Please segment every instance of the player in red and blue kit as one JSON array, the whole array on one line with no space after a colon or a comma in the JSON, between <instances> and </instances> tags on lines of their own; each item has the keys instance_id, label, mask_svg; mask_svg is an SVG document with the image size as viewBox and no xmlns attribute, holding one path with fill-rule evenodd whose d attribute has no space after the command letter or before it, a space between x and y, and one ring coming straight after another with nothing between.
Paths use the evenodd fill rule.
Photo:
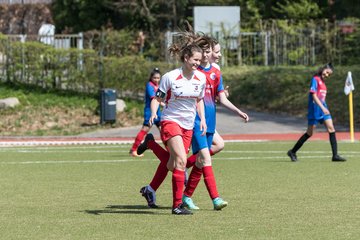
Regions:
<instances>
[{"instance_id":1,"label":"player in red and blue kit","mask_svg":"<svg viewBox=\"0 0 360 240\"><path fill-rule=\"evenodd\" d=\"M206 124L207 122L207 130L206 135L203 135L199 128L199 119L196 115L192 141L192 151L195 156L197 161L193 167L189 177L183 197L183 203L190 209L195 210L199 209L192 201L191 197L200 180L202 175L204 175L204 180L206 187L213 202L214 209L220 210L228 205L228 203L218 196L219 195L212 167L210 150L213 140L216 124L216 110L215 97L220 93L224 91L222 80L221 72L210 64L206 55L209 52L211 52L211 48L204 50L204 55L202 63L205 67L200 65L198 69L206 75L206 87L204 101Z\"/></svg>"},{"instance_id":2,"label":"player in red and blue kit","mask_svg":"<svg viewBox=\"0 0 360 240\"><path fill-rule=\"evenodd\" d=\"M138 155L137 153L137 149L140 144L149 131L150 131L151 127L149 124L149 120L151 116L151 112L150 105L151 101L155 96L156 93L158 89L161 76L161 72L158 68L154 68L150 74L149 80L146 85L145 94L144 118L144 120L143 125L141 129L138 133L130 150L129 154L134 157L142 157L143 155L144 154ZM161 115L160 106L157 112L157 114L158 118L154 121L154 123L158 128L160 131L160 121Z\"/></svg>"},{"instance_id":3,"label":"player in red and blue kit","mask_svg":"<svg viewBox=\"0 0 360 240\"><path fill-rule=\"evenodd\" d=\"M313 76L310 87L308 103L308 127L306 133L302 135L292 149L287 152L287 154L294 163L298 160L296 154L296 153L308 139L312 136L315 129L318 123L322 124L323 123L327 129L332 150L332 161L337 162L341 162L346 161L346 159L338 155L337 148L337 142L335 133L335 129L333 123L331 115L325 100L326 100L327 89L325 81L333 72L333 66L329 63L324 66L318 70L317 74Z\"/></svg>"},{"instance_id":4,"label":"player in red and blue kit","mask_svg":"<svg viewBox=\"0 0 360 240\"><path fill-rule=\"evenodd\" d=\"M190 159L194 156L196 157L196 161L195 165L190 165L191 161L188 160L187 168L193 166L183 196L183 204L193 210L200 209L193 202L191 198L203 174L205 184L213 203L214 209L219 210L227 206L227 202L220 198L217 189L215 178L212 167L211 154L210 150L213 143L213 138L216 131L216 97L219 97L219 102L227 108L236 113L247 122L249 119L246 113L243 112L233 105L227 98L224 89L221 71L210 63L210 59L212 55L212 50L214 45L213 43L210 47L203 49L204 51L202 62L198 69L206 75L206 87L204 100L206 123L208 127L205 136L201 134L198 123L198 119L196 116L193 134L192 145L193 156L188 159Z\"/></svg>"}]
</instances>

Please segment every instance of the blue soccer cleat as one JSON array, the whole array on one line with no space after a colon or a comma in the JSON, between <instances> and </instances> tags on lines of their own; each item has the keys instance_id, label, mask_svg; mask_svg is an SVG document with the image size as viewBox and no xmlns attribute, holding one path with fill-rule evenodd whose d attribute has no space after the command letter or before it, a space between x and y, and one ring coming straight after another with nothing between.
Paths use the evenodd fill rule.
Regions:
<instances>
[{"instance_id":1,"label":"blue soccer cleat","mask_svg":"<svg viewBox=\"0 0 360 240\"><path fill-rule=\"evenodd\" d=\"M201 209L194 204L192 199L191 198L184 195L183 196L182 198L183 206L191 210L198 210Z\"/></svg>"},{"instance_id":2,"label":"blue soccer cleat","mask_svg":"<svg viewBox=\"0 0 360 240\"><path fill-rule=\"evenodd\" d=\"M224 201L222 198L218 197L214 199L213 200L214 210L220 210L227 206L228 204L228 202Z\"/></svg>"}]
</instances>

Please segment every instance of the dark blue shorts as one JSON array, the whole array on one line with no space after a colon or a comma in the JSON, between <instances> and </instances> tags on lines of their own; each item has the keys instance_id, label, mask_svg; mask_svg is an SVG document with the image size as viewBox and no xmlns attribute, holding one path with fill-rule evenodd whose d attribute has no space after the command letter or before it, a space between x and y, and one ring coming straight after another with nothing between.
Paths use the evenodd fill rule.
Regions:
<instances>
[{"instance_id":1,"label":"dark blue shorts","mask_svg":"<svg viewBox=\"0 0 360 240\"><path fill-rule=\"evenodd\" d=\"M159 118L158 118L154 120L154 125L157 125L155 126L160 127L160 122ZM143 126L147 126L150 127L149 124L149 119L144 119Z\"/></svg>"},{"instance_id":2,"label":"dark blue shorts","mask_svg":"<svg viewBox=\"0 0 360 240\"><path fill-rule=\"evenodd\" d=\"M319 119L308 119L308 125L316 125L320 123L320 124L324 124L322 123L326 120L332 119L331 115L330 114L328 115L324 115L323 118Z\"/></svg>"},{"instance_id":3,"label":"dark blue shorts","mask_svg":"<svg viewBox=\"0 0 360 240\"><path fill-rule=\"evenodd\" d=\"M206 135L201 136L202 132L200 131L196 131L194 130L192 138L192 150L193 154L197 153L198 152L202 149L207 148L210 150L212 144L214 133L206 133Z\"/></svg>"}]
</instances>

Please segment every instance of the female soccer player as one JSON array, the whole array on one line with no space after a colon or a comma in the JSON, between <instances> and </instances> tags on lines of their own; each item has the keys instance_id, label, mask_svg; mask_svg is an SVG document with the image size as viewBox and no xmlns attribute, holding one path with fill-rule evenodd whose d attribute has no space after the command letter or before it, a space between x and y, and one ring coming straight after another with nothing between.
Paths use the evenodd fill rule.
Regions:
<instances>
[{"instance_id":1,"label":"female soccer player","mask_svg":"<svg viewBox=\"0 0 360 240\"><path fill-rule=\"evenodd\" d=\"M187 168L194 166L197 156L200 154L198 166L193 168L191 179L187 185L187 189L186 194L183 199L184 204L190 209L197 209L199 208L192 203L191 196L201 178L204 168L204 180L211 198L213 201L214 209L219 210L226 206L228 203L221 199L218 194L214 175L212 170L210 154L211 155L215 154L210 150L214 147L211 145L215 131L215 97L219 95L221 96L221 103L229 109L237 113L241 117L248 121L248 116L244 113L235 107L232 103L227 100L222 83L222 79L220 71L209 63L211 52L211 39L207 39L208 42L204 41L200 42L198 37L194 36L198 43L203 49L203 58L199 70L204 72L207 77L207 84L205 96L205 103L206 121L208 126L208 130L205 137L201 136L201 131L199 131L198 118L195 121L194 133L192 142L194 154L188 158ZM168 158L168 153L163 149L153 140L153 136L149 134L139 148L139 154L149 148L151 149L161 162L151 182L148 186L142 188L140 191L147 200L149 207L156 207L156 196L155 192L166 177L167 173L167 169L165 169L165 164ZM223 139L219 136L222 143L223 145Z\"/></svg>"},{"instance_id":2,"label":"female soccer player","mask_svg":"<svg viewBox=\"0 0 360 240\"><path fill-rule=\"evenodd\" d=\"M161 125L161 138L168 148L170 156L167 163L167 167L172 173L173 204L172 209L172 214L181 215L187 215L193 213L182 206L182 197L185 177L184 173L193 130L194 122L197 111L200 119L200 127L201 131L206 132L206 124L205 120L203 98L205 94L205 87L206 79L205 75L197 70L202 57L202 49L197 45L190 42L185 42L184 45L173 44L169 49L170 53L179 55L182 62L182 67L171 71L167 73L163 76L155 98L151 102L151 116L149 122L151 126L157 117L156 112L162 100L166 99L166 107L162 110Z\"/></svg>"},{"instance_id":3,"label":"female soccer player","mask_svg":"<svg viewBox=\"0 0 360 240\"><path fill-rule=\"evenodd\" d=\"M308 125L306 133L302 135L292 149L287 152L287 154L294 163L298 160L296 154L296 153L308 139L312 136L315 129L318 123L322 124L323 122L327 129L332 150L332 161L337 162L341 162L346 161L346 159L338 155L337 148L337 142L335 133L335 129L333 123L331 115L325 100L327 92L327 88L325 84L325 80L330 77L334 70L333 66L329 63L319 69L317 73L312 77L310 88L308 100Z\"/></svg>"},{"instance_id":4,"label":"female soccer player","mask_svg":"<svg viewBox=\"0 0 360 240\"><path fill-rule=\"evenodd\" d=\"M198 119L196 117L192 145L193 156L196 154L196 163L193 167L183 195L183 202L186 207L190 209L199 209L192 201L191 197L200 180L202 175L204 176L204 181L213 203L214 209L219 210L227 206L227 202L220 198L217 190L215 178L212 168L211 152L216 125L216 97L219 97L219 102L224 106L235 113L247 122L249 119L248 115L240 110L231 103L226 97L223 85L221 72L210 63L212 52L215 44L214 43L203 50L204 54L199 70L205 74L207 78L206 87L206 91L204 99L206 122L208 126L206 136L199 134Z\"/></svg>"},{"instance_id":5,"label":"female soccer player","mask_svg":"<svg viewBox=\"0 0 360 240\"><path fill-rule=\"evenodd\" d=\"M143 125L141 129L138 133L130 150L129 154L134 157L142 157L143 155L144 154L138 155L137 153L137 149L149 131L150 131L151 127L149 124L149 120L151 115L150 104L151 100L155 97L155 93L157 92L161 76L161 72L158 68L154 68L150 74L149 80L146 85L145 94L144 118L144 120ZM154 123L158 128L160 131L160 121L161 115L160 106L158 110L157 109L157 114L158 118L154 120ZM164 105L163 102L162 105Z\"/></svg>"}]
</instances>

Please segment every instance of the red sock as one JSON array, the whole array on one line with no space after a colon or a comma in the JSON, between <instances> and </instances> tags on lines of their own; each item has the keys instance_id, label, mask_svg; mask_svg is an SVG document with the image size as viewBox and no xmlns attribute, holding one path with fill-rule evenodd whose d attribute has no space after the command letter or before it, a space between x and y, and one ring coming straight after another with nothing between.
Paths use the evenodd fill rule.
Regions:
<instances>
[{"instance_id":1,"label":"red sock","mask_svg":"<svg viewBox=\"0 0 360 240\"><path fill-rule=\"evenodd\" d=\"M215 154L210 148L209 151L211 156L215 155Z\"/></svg>"},{"instance_id":2,"label":"red sock","mask_svg":"<svg viewBox=\"0 0 360 240\"><path fill-rule=\"evenodd\" d=\"M152 150L155 155L157 156L160 161L165 163L165 165L168 161L170 156L169 152L162 148L157 142L153 141L149 141L147 145L148 145L148 148Z\"/></svg>"},{"instance_id":3,"label":"red sock","mask_svg":"<svg viewBox=\"0 0 360 240\"><path fill-rule=\"evenodd\" d=\"M190 156L187 160L186 168L190 168L195 165L196 159L197 154L194 154Z\"/></svg>"},{"instance_id":4,"label":"red sock","mask_svg":"<svg viewBox=\"0 0 360 240\"><path fill-rule=\"evenodd\" d=\"M184 183L185 178L184 171L178 169L174 169L173 172L172 177L172 181L173 199L173 208L175 208L179 206L182 202L182 197L183 193Z\"/></svg>"},{"instance_id":5,"label":"red sock","mask_svg":"<svg viewBox=\"0 0 360 240\"><path fill-rule=\"evenodd\" d=\"M211 198L211 199L215 199L215 198L219 197L219 195L217 189L215 178L213 171L212 166L206 166L201 170L203 170L204 180L205 184Z\"/></svg>"},{"instance_id":6,"label":"red sock","mask_svg":"<svg viewBox=\"0 0 360 240\"><path fill-rule=\"evenodd\" d=\"M131 149L132 151L136 151L138 147L141 143L147 133L146 131L142 130L140 130L137 135Z\"/></svg>"},{"instance_id":7,"label":"red sock","mask_svg":"<svg viewBox=\"0 0 360 240\"><path fill-rule=\"evenodd\" d=\"M198 168L197 166L193 166L192 170L189 177L188 182L185 189L184 194L185 195L189 197L191 197L201 179L202 173L203 173L202 169Z\"/></svg>"},{"instance_id":8,"label":"red sock","mask_svg":"<svg viewBox=\"0 0 360 240\"><path fill-rule=\"evenodd\" d=\"M155 192L163 182L165 179L167 175L168 171L167 166L167 162L161 162L158 167L152 180L150 184L149 184L152 188Z\"/></svg>"}]
</instances>

